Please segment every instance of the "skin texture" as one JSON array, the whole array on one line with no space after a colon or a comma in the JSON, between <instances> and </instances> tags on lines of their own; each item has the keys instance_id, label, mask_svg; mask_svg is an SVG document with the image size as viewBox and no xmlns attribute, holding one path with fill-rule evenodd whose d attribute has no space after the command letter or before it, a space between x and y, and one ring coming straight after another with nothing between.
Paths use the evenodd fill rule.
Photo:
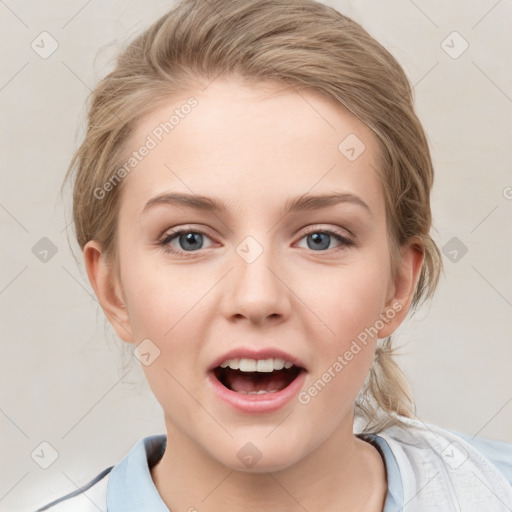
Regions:
<instances>
[{"instance_id":1,"label":"skin texture","mask_svg":"<svg viewBox=\"0 0 512 512\"><path fill-rule=\"evenodd\" d=\"M206 381L207 369L213 361L235 347L265 348L277 347L303 360L307 370L305 389L312 385L350 346L353 340L395 304L402 308L379 330L378 339L388 336L400 325L408 310L423 261L416 239L403 246L400 273L394 281L391 275L383 190L377 172L378 162L377 143L371 131L346 110L312 91L295 92L244 85L234 77L214 80L204 91L189 91L139 121L128 149L137 149L156 126L193 94L199 105L154 148L123 181L118 225L119 279L96 241L90 241L83 250L89 279L106 314L121 339L134 345L149 337L161 354L143 371L164 412L168 439L166 452L151 474L164 503L172 510L235 511L250 510L311 511L382 511L387 486L384 462L375 448L353 435L354 402L372 363L377 337L373 338L307 405L295 399L276 412L251 415L237 411L216 397ZM370 207L371 214L357 204L343 203L318 210L283 214L284 201L306 193L315 194L349 192L358 196ZM200 211L169 205L156 205L143 212L147 200L170 191L215 196L224 200L230 208L225 212ZM176 238L168 244L186 254L184 258L166 251L157 243L178 226L205 233L191 250L187 240ZM355 134L366 146L360 157L350 162L337 147L350 134ZM253 237L264 252L249 264L236 251L248 235ZM330 228L354 239L357 245L347 246L327 234L317 248L305 228L321 233ZM250 441L261 452L261 459L249 469L236 455Z\"/></svg>"}]
</instances>

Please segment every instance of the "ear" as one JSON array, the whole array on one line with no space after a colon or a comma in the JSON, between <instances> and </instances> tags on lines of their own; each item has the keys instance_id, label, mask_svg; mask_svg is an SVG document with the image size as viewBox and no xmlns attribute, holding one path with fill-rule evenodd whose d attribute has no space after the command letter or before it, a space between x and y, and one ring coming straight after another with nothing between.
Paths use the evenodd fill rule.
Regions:
<instances>
[{"instance_id":1,"label":"ear","mask_svg":"<svg viewBox=\"0 0 512 512\"><path fill-rule=\"evenodd\" d=\"M413 298L424 261L423 245L420 237L416 236L400 247L401 259L396 277L390 286L390 293L383 313L382 318L386 319L384 327L378 331L378 338L382 339L388 337L395 331L405 318L409 310Z\"/></svg>"},{"instance_id":2,"label":"ear","mask_svg":"<svg viewBox=\"0 0 512 512\"><path fill-rule=\"evenodd\" d=\"M124 301L122 289L112 265L108 263L100 245L97 241L91 240L84 247L83 251L85 264L89 280L104 312L117 334L123 341L131 343L135 341L127 310Z\"/></svg>"}]
</instances>

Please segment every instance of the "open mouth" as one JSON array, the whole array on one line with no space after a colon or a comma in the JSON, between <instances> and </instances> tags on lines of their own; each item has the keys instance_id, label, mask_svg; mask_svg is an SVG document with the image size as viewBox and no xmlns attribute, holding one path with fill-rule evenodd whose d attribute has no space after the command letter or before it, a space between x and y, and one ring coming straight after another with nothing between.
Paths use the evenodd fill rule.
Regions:
<instances>
[{"instance_id":1,"label":"open mouth","mask_svg":"<svg viewBox=\"0 0 512 512\"><path fill-rule=\"evenodd\" d=\"M246 359L227 361L221 365L214 368L213 373L216 378L223 386L232 391L243 394L255 394L276 393L288 387L298 376L304 369L284 361L271 359L258 361Z\"/></svg>"}]
</instances>

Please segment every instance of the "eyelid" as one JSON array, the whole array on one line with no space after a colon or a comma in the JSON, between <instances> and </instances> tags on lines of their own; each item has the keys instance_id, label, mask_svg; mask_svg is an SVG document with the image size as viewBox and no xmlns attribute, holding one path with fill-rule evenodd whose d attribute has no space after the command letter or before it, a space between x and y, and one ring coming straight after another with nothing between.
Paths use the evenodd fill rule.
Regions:
<instances>
[{"instance_id":1,"label":"eyelid","mask_svg":"<svg viewBox=\"0 0 512 512\"><path fill-rule=\"evenodd\" d=\"M356 239L355 235L352 232L345 228L333 227L334 226L328 227L323 227L316 225L317 226L308 227L304 233L303 233L301 238L310 234L319 232L323 233L334 234L351 241L355 243Z\"/></svg>"},{"instance_id":2,"label":"eyelid","mask_svg":"<svg viewBox=\"0 0 512 512\"><path fill-rule=\"evenodd\" d=\"M168 228L160 235L159 240L163 239L170 235L178 233L185 231L188 232L192 232L206 235L210 238L214 238L208 233L207 228L199 227L193 225L183 224L184 225L179 225L175 227Z\"/></svg>"}]
</instances>

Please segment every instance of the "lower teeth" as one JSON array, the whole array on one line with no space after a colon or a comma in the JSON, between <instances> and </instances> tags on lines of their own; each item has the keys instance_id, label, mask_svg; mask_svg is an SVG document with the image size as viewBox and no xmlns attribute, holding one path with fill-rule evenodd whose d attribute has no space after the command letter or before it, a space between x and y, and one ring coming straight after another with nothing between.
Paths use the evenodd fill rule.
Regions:
<instances>
[{"instance_id":1,"label":"lower teeth","mask_svg":"<svg viewBox=\"0 0 512 512\"><path fill-rule=\"evenodd\" d=\"M257 391L248 391L250 392L242 391L238 391L238 393L245 394L253 394L251 395L257 394L274 393L278 391L279 390L272 390L268 391L264 390L261 390Z\"/></svg>"}]
</instances>

